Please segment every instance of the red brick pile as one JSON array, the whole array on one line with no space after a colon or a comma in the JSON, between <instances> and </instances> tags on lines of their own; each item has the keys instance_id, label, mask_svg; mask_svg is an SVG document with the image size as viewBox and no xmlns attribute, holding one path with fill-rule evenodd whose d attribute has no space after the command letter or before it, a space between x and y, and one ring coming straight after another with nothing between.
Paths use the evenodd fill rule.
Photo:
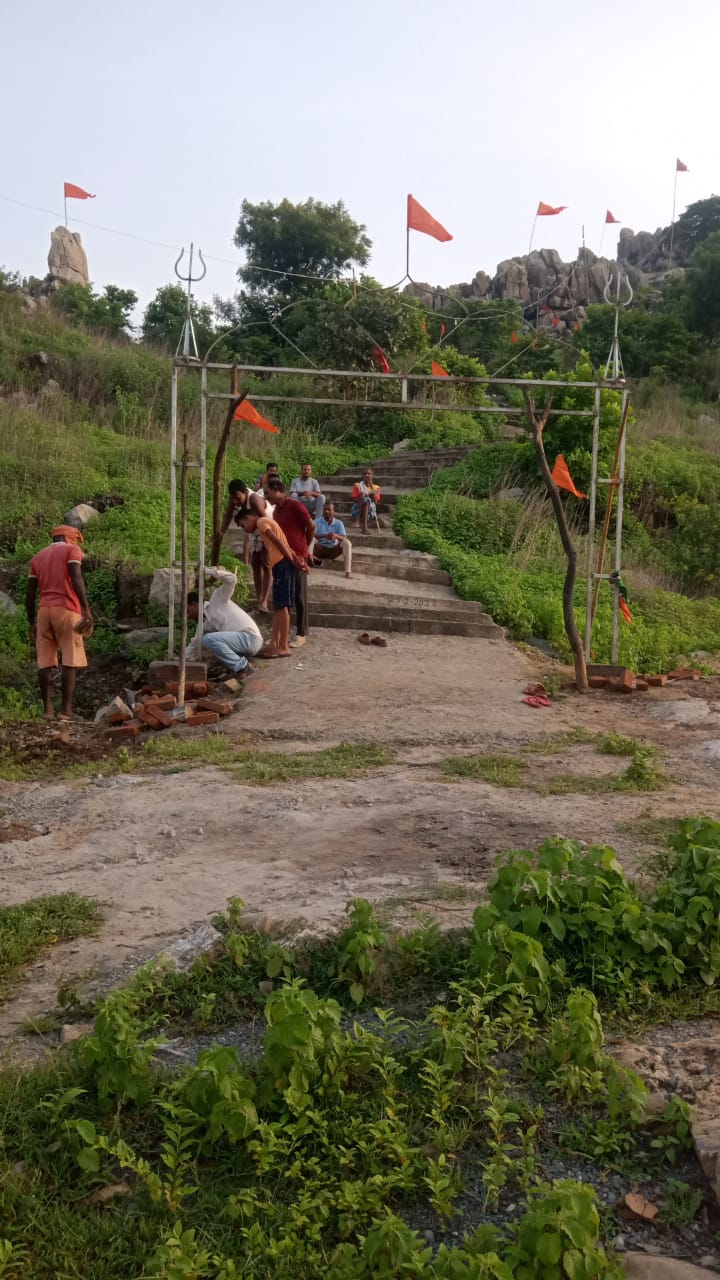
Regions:
<instances>
[{"instance_id":1,"label":"red brick pile","mask_svg":"<svg viewBox=\"0 0 720 1280\"><path fill-rule=\"evenodd\" d=\"M177 681L167 681L162 690L154 689L149 685L143 686L138 695L132 710L118 699L119 705L108 714L105 725L108 737L114 742L137 738L142 731L149 730L156 731L182 723L194 727L213 724L223 717L230 715L234 706L234 701L222 697L222 689L214 696L208 696L215 688L214 683L205 681L187 682L185 688L184 714L178 714L176 694L178 690Z\"/></svg>"},{"instance_id":2,"label":"red brick pile","mask_svg":"<svg viewBox=\"0 0 720 1280\"><path fill-rule=\"evenodd\" d=\"M699 681L701 677L701 671L686 668L673 670L669 674L637 676L627 668L617 675L589 675L588 680L590 689L603 689L628 694L635 692L643 692L651 688L663 687L671 681Z\"/></svg>"}]
</instances>

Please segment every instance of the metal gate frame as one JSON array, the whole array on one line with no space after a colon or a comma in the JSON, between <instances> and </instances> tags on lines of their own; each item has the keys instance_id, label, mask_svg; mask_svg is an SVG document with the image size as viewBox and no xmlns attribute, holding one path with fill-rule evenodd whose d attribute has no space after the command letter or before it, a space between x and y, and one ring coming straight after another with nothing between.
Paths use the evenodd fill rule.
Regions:
<instances>
[{"instance_id":1,"label":"metal gate frame","mask_svg":"<svg viewBox=\"0 0 720 1280\"><path fill-rule=\"evenodd\" d=\"M198 457L187 464L199 471L200 488L199 541L197 559L187 566L196 570L199 595L203 599L205 568L207 426L208 401L229 401L236 397L237 391L208 391L208 371L227 371L234 378L243 375L294 375L359 384L369 390L370 383L400 384L400 400L371 400L366 397L340 398L336 396L283 396L254 390L246 396L250 402L395 409L494 414L525 419L526 409L493 405L468 406L409 399L410 384L419 384L421 389L432 383L433 390L454 385L481 385L488 388L541 388L549 391L556 388L585 388L594 390L593 407L586 410L550 409L550 416L572 416L593 420L591 483L589 505L586 585L585 656L591 658L593 585L599 579L609 579L612 574L595 572L595 535L598 485L614 485L618 494L614 544L614 571L619 574L622 568L622 530L625 468L625 435L620 442L618 474L616 478L598 476L598 463L602 390L622 392L622 414L626 413L629 392L623 376L584 381L395 373L370 372L201 361L190 356L177 354L173 360L171 392L170 485L170 568L168 657L173 658L177 553L177 472L182 463L177 450L178 382L181 372L200 371L200 436ZM617 661L619 630L619 598L615 590L613 604L612 660Z\"/></svg>"}]
</instances>

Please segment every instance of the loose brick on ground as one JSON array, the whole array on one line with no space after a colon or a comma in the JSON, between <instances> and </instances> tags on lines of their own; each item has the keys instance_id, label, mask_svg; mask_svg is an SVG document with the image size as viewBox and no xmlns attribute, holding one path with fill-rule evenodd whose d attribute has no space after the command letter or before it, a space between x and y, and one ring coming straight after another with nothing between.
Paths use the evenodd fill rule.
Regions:
<instances>
[{"instance_id":1,"label":"loose brick on ground","mask_svg":"<svg viewBox=\"0 0 720 1280\"><path fill-rule=\"evenodd\" d=\"M639 677L636 677L634 686L636 691L644 692L648 690L649 686L648 682L646 680Z\"/></svg>"},{"instance_id":2,"label":"loose brick on ground","mask_svg":"<svg viewBox=\"0 0 720 1280\"><path fill-rule=\"evenodd\" d=\"M197 701L196 706L199 711L216 711L220 717L231 715L233 708L233 704L228 701L221 701L215 698L209 697L207 698L201 698Z\"/></svg>"},{"instance_id":3,"label":"loose brick on ground","mask_svg":"<svg viewBox=\"0 0 720 1280\"><path fill-rule=\"evenodd\" d=\"M108 733L109 738L113 741L136 738L139 734L143 726L138 719L133 719L109 730Z\"/></svg>"},{"instance_id":4,"label":"loose brick on ground","mask_svg":"<svg viewBox=\"0 0 720 1280\"><path fill-rule=\"evenodd\" d=\"M170 714L164 708L157 706L153 706L150 712L158 727L172 727L176 722Z\"/></svg>"},{"instance_id":5,"label":"loose brick on ground","mask_svg":"<svg viewBox=\"0 0 720 1280\"><path fill-rule=\"evenodd\" d=\"M608 687L611 681L609 676L589 676L588 681L589 687L593 689L603 689Z\"/></svg>"},{"instance_id":6,"label":"loose brick on ground","mask_svg":"<svg viewBox=\"0 0 720 1280\"><path fill-rule=\"evenodd\" d=\"M617 688L619 692L626 694L632 693L635 679L633 672L627 669L626 669L618 679Z\"/></svg>"},{"instance_id":7,"label":"loose brick on ground","mask_svg":"<svg viewBox=\"0 0 720 1280\"><path fill-rule=\"evenodd\" d=\"M686 668L681 669L676 669L668 674L668 679L673 681L678 680L700 680L701 676L701 672L697 670Z\"/></svg>"},{"instance_id":8,"label":"loose brick on ground","mask_svg":"<svg viewBox=\"0 0 720 1280\"><path fill-rule=\"evenodd\" d=\"M186 724L197 727L197 726L211 724L217 722L220 718L217 712L204 710L186 714Z\"/></svg>"},{"instance_id":9,"label":"loose brick on ground","mask_svg":"<svg viewBox=\"0 0 720 1280\"><path fill-rule=\"evenodd\" d=\"M657 687L664 687L668 682L668 677L665 673L661 675L651 675L646 677L648 685L652 688Z\"/></svg>"}]
</instances>

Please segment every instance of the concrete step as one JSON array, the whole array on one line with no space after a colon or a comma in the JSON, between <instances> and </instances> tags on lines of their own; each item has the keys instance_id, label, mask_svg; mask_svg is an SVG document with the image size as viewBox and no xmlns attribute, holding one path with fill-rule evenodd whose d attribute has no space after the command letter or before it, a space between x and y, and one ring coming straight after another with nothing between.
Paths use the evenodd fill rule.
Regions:
<instances>
[{"instance_id":1,"label":"concrete step","mask_svg":"<svg viewBox=\"0 0 720 1280\"><path fill-rule=\"evenodd\" d=\"M476 615L484 609L480 602L463 600L442 584L417 584L410 582L391 583L382 577L368 574L351 581L324 576L322 571L311 571L309 586L310 597L315 601L327 603L328 609L343 608L350 602L365 609L386 609L391 612L398 608L462 615Z\"/></svg>"},{"instance_id":2,"label":"concrete step","mask_svg":"<svg viewBox=\"0 0 720 1280\"><path fill-rule=\"evenodd\" d=\"M400 553L406 550L406 543L389 528L379 531L374 528L369 536L362 535L358 530L350 528L349 510L348 509L346 524L355 551L361 548L379 551ZM242 559L245 535L241 530L233 528L227 531L223 544L237 558Z\"/></svg>"},{"instance_id":3,"label":"concrete step","mask_svg":"<svg viewBox=\"0 0 720 1280\"><path fill-rule=\"evenodd\" d=\"M485 615L478 621L471 619L449 619L442 616L416 615L409 612L387 614L379 619L376 615L355 611L343 614L327 612L313 606L310 617L311 636L316 629L327 628L390 634L458 635L477 638L502 639L505 633Z\"/></svg>"},{"instance_id":4,"label":"concrete step","mask_svg":"<svg viewBox=\"0 0 720 1280\"><path fill-rule=\"evenodd\" d=\"M353 544L353 575L368 574L385 578L421 583L451 586L451 578L447 572L439 568L434 557L426 556L421 553L405 551L394 552L368 548L363 544L359 546L357 540ZM314 569L313 574L324 573L328 570L344 573L344 564L342 558L324 561L321 570Z\"/></svg>"},{"instance_id":5,"label":"concrete step","mask_svg":"<svg viewBox=\"0 0 720 1280\"><path fill-rule=\"evenodd\" d=\"M341 502L350 506L354 503L349 488L342 484L331 483L323 486L322 491L326 500L331 500L337 504ZM415 490L403 490L391 487L381 489L382 499L380 507L396 504L398 496L405 492L415 492Z\"/></svg>"}]
</instances>

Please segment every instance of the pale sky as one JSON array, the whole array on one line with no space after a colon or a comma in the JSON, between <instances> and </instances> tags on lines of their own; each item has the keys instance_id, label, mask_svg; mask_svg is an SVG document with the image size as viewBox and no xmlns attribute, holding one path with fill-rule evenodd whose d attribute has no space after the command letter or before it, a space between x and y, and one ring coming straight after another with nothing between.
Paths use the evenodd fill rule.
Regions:
<instances>
[{"instance_id":1,"label":"pale sky","mask_svg":"<svg viewBox=\"0 0 720 1280\"><path fill-rule=\"evenodd\" d=\"M173 276L174 248L194 242L207 254L208 274L197 294L204 299L235 292L233 232L242 200L342 200L373 239L372 273L389 285L405 272L405 196L411 191L455 236L447 245L413 233L410 269L414 279L446 284L469 279L481 268L493 273L500 259L526 252L537 201L570 206L565 214L539 222L534 247L553 247L572 260L585 225L587 243L597 251L607 206L628 227L651 230L670 221L676 156L690 167L678 180L678 208L720 190L717 51L720 34L720 0L304 0L174 0L123 0L105 5L95 0L39 0L3 7L0 99L3 139L0 195L51 212L40 212L0 200L0 265L43 276L51 228L62 220L64 180L96 193L95 201L70 201L71 227L81 232L95 286L113 283L136 289L144 303ZM98 227L111 228L169 246L162 247L110 234ZM615 228L608 228L603 249L613 249Z\"/></svg>"}]
</instances>

